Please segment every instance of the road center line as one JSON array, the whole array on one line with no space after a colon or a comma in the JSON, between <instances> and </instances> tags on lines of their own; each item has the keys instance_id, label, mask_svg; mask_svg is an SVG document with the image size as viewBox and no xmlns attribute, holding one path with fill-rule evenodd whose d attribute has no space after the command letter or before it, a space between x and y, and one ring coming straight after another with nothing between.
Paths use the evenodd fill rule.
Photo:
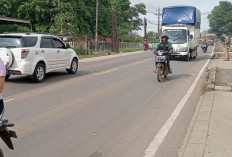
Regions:
<instances>
[{"instance_id":1,"label":"road center line","mask_svg":"<svg viewBox=\"0 0 232 157\"><path fill-rule=\"evenodd\" d=\"M144 60L132 63L128 65L122 66L121 68L130 66L143 63L154 60L152 59L147 59L145 60ZM113 69L105 71L95 74L93 75L97 76L112 72L120 69L118 68L114 68L116 69Z\"/></svg>"},{"instance_id":2,"label":"road center line","mask_svg":"<svg viewBox=\"0 0 232 157\"><path fill-rule=\"evenodd\" d=\"M143 60L136 63L143 63L154 60L155 59L145 59L147 60Z\"/></svg>"},{"instance_id":3,"label":"road center line","mask_svg":"<svg viewBox=\"0 0 232 157\"><path fill-rule=\"evenodd\" d=\"M198 75L189 89L186 94L181 100L171 115L159 131L157 135L155 136L153 140L150 144L145 151L145 153L144 157L155 157L156 154L159 148L165 139L167 135L177 118L180 114L180 113L184 107L189 98L193 92L204 71L208 65L210 61L210 59L208 59L204 66L202 68ZM213 50L214 52L214 49ZM211 55L212 57L212 54Z\"/></svg>"},{"instance_id":4,"label":"road center line","mask_svg":"<svg viewBox=\"0 0 232 157\"><path fill-rule=\"evenodd\" d=\"M113 69L106 71L95 74L93 75L97 76L108 73L118 70L120 68L116 68L114 69Z\"/></svg>"},{"instance_id":5,"label":"road center line","mask_svg":"<svg viewBox=\"0 0 232 157\"><path fill-rule=\"evenodd\" d=\"M4 103L10 102L16 100L14 99L7 99L9 100L5 100Z\"/></svg>"}]
</instances>

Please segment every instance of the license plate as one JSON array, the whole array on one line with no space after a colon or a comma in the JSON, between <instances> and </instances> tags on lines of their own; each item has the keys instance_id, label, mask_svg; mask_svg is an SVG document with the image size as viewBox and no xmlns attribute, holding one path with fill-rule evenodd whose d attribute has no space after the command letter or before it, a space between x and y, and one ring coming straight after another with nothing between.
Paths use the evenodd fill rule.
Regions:
<instances>
[{"instance_id":1,"label":"license plate","mask_svg":"<svg viewBox=\"0 0 232 157\"><path fill-rule=\"evenodd\" d=\"M163 60L167 58L164 56L157 56L157 60Z\"/></svg>"}]
</instances>

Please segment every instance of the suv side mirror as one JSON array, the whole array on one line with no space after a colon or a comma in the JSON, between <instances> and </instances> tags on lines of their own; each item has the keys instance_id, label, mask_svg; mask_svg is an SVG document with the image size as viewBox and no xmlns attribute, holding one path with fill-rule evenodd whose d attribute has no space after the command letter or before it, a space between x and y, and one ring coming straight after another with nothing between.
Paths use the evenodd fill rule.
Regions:
<instances>
[{"instance_id":1,"label":"suv side mirror","mask_svg":"<svg viewBox=\"0 0 232 157\"><path fill-rule=\"evenodd\" d=\"M68 49L72 47L68 44L66 44L66 48Z\"/></svg>"},{"instance_id":2,"label":"suv side mirror","mask_svg":"<svg viewBox=\"0 0 232 157\"><path fill-rule=\"evenodd\" d=\"M189 38L192 39L193 39L193 35L190 35Z\"/></svg>"}]
</instances>

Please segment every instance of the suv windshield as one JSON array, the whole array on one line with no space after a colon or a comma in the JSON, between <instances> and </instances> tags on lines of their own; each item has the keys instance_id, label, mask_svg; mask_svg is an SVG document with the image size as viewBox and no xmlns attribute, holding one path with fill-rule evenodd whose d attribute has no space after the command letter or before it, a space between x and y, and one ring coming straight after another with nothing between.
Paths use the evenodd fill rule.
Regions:
<instances>
[{"instance_id":1,"label":"suv windshield","mask_svg":"<svg viewBox=\"0 0 232 157\"><path fill-rule=\"evenodd\" d=\"M173 44L182 44L187 42L187 31L183 29L168 29L164 30L163 34L164 34L168 36L169 36L169 41Z\"/></svg>"},{"instance_id":2,"label":"suv windshield","mask_svg":"<svg viewBox=\"0 0 232 157\"><path fill-rule=\"evenodd\" d=\"M0 47L10 47L14 48L29 47L34 47L36 45L38 38L39 37L29 37L13 36L0 36Z\"/></svg>"}]
</instances>

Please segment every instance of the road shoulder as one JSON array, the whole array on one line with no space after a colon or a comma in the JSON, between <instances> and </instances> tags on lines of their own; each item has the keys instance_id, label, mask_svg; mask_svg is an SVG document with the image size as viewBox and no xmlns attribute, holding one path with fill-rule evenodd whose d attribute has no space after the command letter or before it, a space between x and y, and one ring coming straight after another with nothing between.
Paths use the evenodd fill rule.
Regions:
<instances>
[{"instance_id":1,"label":"road shoulder","mask_svg":"<svg viewBox=\"0 0 232 157\"><path fill-rule=\"evenodd\" d=\"M223 73L223 70L232 70L232 61L228 62L223 61L223 53L219 52L220 53L216 53L216 59L212 61L209 67L210 72L209 76L208 87L208 92L203 95L198 104L188 130L189 130L186 135L185 141L180 151L179 156L182 157L204 157L215 156L232 157L232 151L231 147L232 143L232 137L231 133L232 127L231 120L232 122L232 95L231 84L232 76L229 76Z\"/></svg>"}]
</instances>

